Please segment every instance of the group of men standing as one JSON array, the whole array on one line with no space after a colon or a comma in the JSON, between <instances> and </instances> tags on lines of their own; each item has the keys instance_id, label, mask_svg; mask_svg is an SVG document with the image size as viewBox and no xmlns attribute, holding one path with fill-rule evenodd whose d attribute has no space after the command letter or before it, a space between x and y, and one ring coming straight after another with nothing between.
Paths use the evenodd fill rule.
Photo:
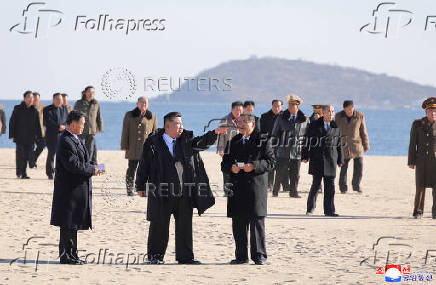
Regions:
<instances>
[{"instance_id":1,"label":"group of men standing","mask_svg":"<svg viewBox=\"0 0 436 285\"><path fill-rule=\"evenodd\" d=\"M255 127L259 130L263 137L271 139L276 161L275 167L268 171L268 187L273 197L277 197L280 187L285 191L289 192L289 197L300 198L298 188L301 162L309 162L309 173L313 175L314 179L309 195L307 209L307 214L311 214L315 206L316 196L321 189L321 182L324 177L325 196L325 214L329 216L336 216L333 200L334 190L334 181L337 166L341 167L340 178L340 187L341 193L347 192L347 172L349 161L353 158L354 164L352 186L354 191L361 192L360 183L362 178L363 162L363 151L369 151L369 142L364 115L355 109L352 101L346 100L343 105L344 110L335 115L334 108L330 105L313 105L314 112L309 119L300 109L303 100L296 95L292 94L286 97L288 108L282 112L283 102L277 99L272 101L272 108L261 116L260 120L255 119ZM244 103L237 101L232 104L232 111L221 122L230 128L226 135L220 136L218 140L218 151L220 155L224 155L223 146L229 143L238 132L236 121L241 114L252 114L255 104L248 100ZM224 184L229 182L228 174L224 173ZM245 109L248 104L254 106L251 110Z\"/></svg>"},{"instance_id":2,"label":"group of men standing","mask_svg":"<svg viewBox=\"0 0 436 285\"><path fill-rule=\"evenodd\" d=\"M48 179L53 179L55 170L54 163L56 153L57 143L60 135L65 130L67 116L73 109L73 107L68 103L68 95L64 93L55 93L52 97L52 104L48 106L44 106L40 101L40 95L38 92L26 91L23 95L23 100L20 104L15 106L9 122L9 137L16 145L16 172L17 178L26 179L30 178L27 174L27 165L31 168L36 168L38 159L44 148L47 147L46 172ZM77 101L74 108L76 110L85 114L87 121L84 132L80 137L85 143L89 152L96 161L96 151L94 134L103 131L103 122L99 104L94 98L94 88L88 85L82 93L82 99ZM2 134L6 132L6 121L3 109L0 109L0 122Z\"/></svg>"},{"instance_id":3,"label":"group of men standing","mask_svg":"<svg viewBox=\"0 0 436 285\"><path fill-rule=\"evenodd\" d=\"M127 195L133 195L134 185L139 197L147 197L147 218L150 222L148 240L148 258L151 264L163 264L169 237L169 222L172 214L176 219L176 259L179 264L200 264L194 258L192 236L192 222L193 208L197 208L199 216L216 203L203 162L199 153L217 142L218 153L222 156L221 168L224 178L224 189L227 196L227 216L232 218L232 230L235 243L235 258L229 264L248 264L248 232L250 232L250 258L258 265L266 264L265 220L267 213L268 189L272 189L272 195L277 197L280 186L292 197L299 198L298 189L301 162L309 164L309 173L313 178L307 201L307 215L313 214L317 196L324 181L324 216L337 217L334 200L337 167L341 167L339 186L341 193L347 193L347 166L352 158L354 163L352 187L355 192L363 192L360 186L363 166L362 155L370 148L364 115L354 109L354 103L348 100L343 103L344 110L336 115L333 105L314 105L314 114L309 118L300 109L302 98L292 94L286 97L289 108L282 112L282 100L273 100L271 110L262 115L260 119L253 115L255 105L253 101L233 102L231 111L222 121L220 127L201 136L194 137L193 132L184 129L181 113L171 112L163 117L164 127L158 129L156 116L148 110L148 99L140 96L134 109L126 113L123 124L121 147L129 161L126 176ZM94 88L87 87L71 113L63 105L61 93L53 94L53 104L42 109L43 123L50 160L56 155L56 169L51 224L60 227L59 252L62 264L83 264L77 253L77 231L91 228L92 197L91 192L91 177L103 173L96 165L96 152L94 134L103 130L100 107L94 97ZM422 216L426 187L433 187L433 218L436 218L436 184L433 173L436 156L436 98L429 98L423 104L427 117L413 122L409 152L409 168L416 168L416 192L414 213L415 219ZM22 161L28 161L34 146L43 136L38 109L33 106L33 94L29 91L24 94L24 101L15 107L10 124L10 136L17 144L17 173L23 178L27 177ZM53 174L53 164L47 163L47 175ZM0 119L2 132L4 123Z\"/></svg>"}]
</instances>

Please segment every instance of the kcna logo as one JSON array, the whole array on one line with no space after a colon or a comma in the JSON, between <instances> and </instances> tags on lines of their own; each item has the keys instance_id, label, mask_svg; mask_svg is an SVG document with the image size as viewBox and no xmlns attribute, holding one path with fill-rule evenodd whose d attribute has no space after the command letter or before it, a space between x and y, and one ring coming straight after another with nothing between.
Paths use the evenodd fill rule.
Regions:
<instances>
[{"instance_id":1,"label":"kcna logo","mask_svg":"<svg viewBox=\"0 0 436 285\"><path fill-rule=\"evenodd\" d=\"M22 21L12 26L9 30L22 34L33 34L34 37L37 38L44 32L45 35L47 35L49 29L56 26L60 25L62 21L62 17L63 13L58 10L49 9L45 8L46 3L42 2L33 2L28 5L22 12Z\"/></svg>"}]
</instances>

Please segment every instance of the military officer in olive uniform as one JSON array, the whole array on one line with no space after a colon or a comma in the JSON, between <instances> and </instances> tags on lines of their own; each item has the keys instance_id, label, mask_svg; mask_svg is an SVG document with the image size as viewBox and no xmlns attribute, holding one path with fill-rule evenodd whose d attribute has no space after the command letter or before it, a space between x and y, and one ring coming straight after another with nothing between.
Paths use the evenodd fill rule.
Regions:
<instances>
[{"instance_id":1,"label":"military officer in olive uniform","mask_svg":"<svg viewBox=\"0 0 436 285\"><path fill-rule=\"evenodd\" d=\"M146 97L139 97L138 99L136 108L126 113L124 119L121 140L121 149L125 151L125 156L128 160L128 168L126 174L126 187L128 196L133 196L134 177L142 154L143 145L148 136L158 128L157 117L148 110L149 102Z\"/></svg>"},{"instance_id":2,"label":"military officer in olive uniform","mask_svg":"<svg viewBox=\"0 0 436 285\"><path fill-rule=\"evenodd\" d=\"M436 134L436 97L432 97L427 99L423 102L422 107L426 113L426 117L414 121L411 128L409 149L408 158L408 167L415 170L416 186L416 191L413 214L416 219L421 218L423 214L426 188L432 188L433 201L432 212L432 218L436 220Z\"/></svg>"},{"instance_id":3,"label":"military officer in olive uniform","mask_svg":"<svg viewBox=\"0 0 436 285\"><path fill-rule=\"evenodd\" d=\"M319 104L315 105L312 105L313 109L313 112L311 116L310 117L310 121L311 123L317 120L321 117L323 116L322 111L322 109L323 105Z\"/></svg>"}]
</instances>

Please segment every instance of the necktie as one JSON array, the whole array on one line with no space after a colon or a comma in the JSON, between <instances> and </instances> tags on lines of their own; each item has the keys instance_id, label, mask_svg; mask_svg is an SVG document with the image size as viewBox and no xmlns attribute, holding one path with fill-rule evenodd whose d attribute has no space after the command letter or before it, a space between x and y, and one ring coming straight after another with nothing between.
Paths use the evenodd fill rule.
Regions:
<instances>
[{"instance_id":1,"label":"necktie","mask_svg":"<svg viewBox=\"0 0 436 285\"><path fill-rule=\"evenodd\" d=\"M326 124L326 131L328 132L330 128L330 125L328 124Z\"/></svg>"},{"instance_id":2,"label":"necktie","mask_svg":"<svg viewBox=\"0 0 436 285\"><path fill-rule=\"evenodd\" d=\"M176 155L176 140L175 138L172 142L172 155L174 159Z\"/></svg>"},{"instance_id":3,"label":"necktie","mask_svg":"<svg viewBox=\"0 0 436 285\"><path fill-rule=\"evenodd\" d=\"M60 108L56 108L57 116L57 118L56 118L59 124L61 123L60 112Z\"/></svg>"}]
</instances>

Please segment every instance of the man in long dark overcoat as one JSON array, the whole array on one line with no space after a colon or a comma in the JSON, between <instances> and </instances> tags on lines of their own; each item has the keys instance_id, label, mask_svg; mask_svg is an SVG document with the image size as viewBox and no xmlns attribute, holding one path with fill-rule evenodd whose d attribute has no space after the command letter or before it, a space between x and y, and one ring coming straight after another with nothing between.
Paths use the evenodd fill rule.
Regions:
<instances>
[{"instance_id":1,"label":"man in long dark overcoat","mask_svg":"<svg viewBox=\"0 0 436 285\"><path fill-rule=\"evenodd\" d=\"M260 118L260 126L261 134L268 136L266 137L271 137L274 124L277 118L282 112L282 108L283 104L282 100L275 99L273 100L272 101L272 105L271 110L262 114ZM275 169L274 169L268 172L268 184L269 192L273 190L275 171Z\"/></svg>"},{"instance_id":2,"label":"man in long dark overcoat","mask_svg":"<svg viewBox=\"0 0 436 285\"><path fill-rule=\"evenodd\" d=\"M59 255L61 264L83 264L83 261L79 259L77 252L77 231L92 228L91 214L92 210L92 185L91 176L101 174L101 170L97 169L91 160L85 146L78 136L83 130L85 122L85 118L80 112L72 111L67 118L67 127L60 137L57 148L56 159L56 168L54 182L54 189L50 224L56 226L60 226Z\"/></svg>"},{"instance_id":3,"label":"man in long dark overcoat","mask_svg":"<svg viewBox=\"0 0 436 285\"><path fill-rule=\"evenodd\" d=\"M147 249L148 260L153 264L163 264L169 237L169 227L171 215L175 217L175 240L176 246L175 251L176 259L179 264L199 264L200 262L194 259L192 231L192 222L193 208L197 208L199 216L207 209L214 205L215 199L210 188L209 181L202 161L199 152L206 149L215 143L218 134L225 134L228 129L222 128L208 132L202 136L194 137L192 131L184 130L181 115L177 112L171 112L164 116L164 129L159 129L144 142L142 157L137 172L135 184L139 196L144 197L147 190L147 220L150 221Z\"/></svg>"},{"instance_id":4,"label":"man in long dark overcoat","mask_svg":"<svg viewBox=\"0 0 436 285\"><path fill-rule=\"evenodd\" d=\"M432 218L436 220L436 136L436 97L432 97L427 99L423 102L422 107L426 111L426 116L413 122L410 134L410 140L408 158L408 167L415 170L416 182L416 190L413 214L414 218L421 218L424 210L425 192L426 188L432 188L433 201L432 212Z\"/></svg>"},{"instance_id":5,"label":"man in long dark overcoat","mask_svg":"<svg viewBox=\"0 0 436 285\"><path fill-rule=\"evenodd\" d=\"M311 124L307 133L307 141L304 145L302 152L302 161L305 162L309 161L309 172L313 177L313 181L310 190L307 202L307 210L306 214L310 215L314 211L318 192L321 182L324 181L324 212L325 216L336 217L338 216L335 209L334 200L335 189L334 180L336 176L336 172L337 166L341 167L344 162L342 147L341 132L333 119L335 114L333 106L329 105L323 105L323 112L324 116L315 121Z\"/></svg>"},{"instance_id":6,"label":"man in long dark overcoat","mask_svg":"<svg viewBox=\"0 0 436 285\"><path fill-rule=\"evenodd\" d=\"M44 107L43 112L43 124L46 128L45 135L45 144L48 150L46 162L46 173L49 179L53 179L54 169L54 163L56 152L57 145L59 137L64 131L66 126L66 122L68 111L66 107L62 105L63 100L61 93L55 93L53 96L53 104Z\"/></svg>"},{"instance_id":7,"label":"man in long dark overcoat","mask_svg":"<svg viewBox=\"0 0 436 285\"><path fill-rule=\"evenodd\" d=\"M256 264L261 265L266 263L267 255L265 241L265 230L264 219L267 214L268 172L274 168L275 163L274 152L272 147L271 140L264 136L260 136L260 132L255 127L255 117L247 114L242 114L238 119L239 134L233 137L225 152L221 166L222 171L230 176L230 181L232 185L228 194L227 216L232 218L232 230L236 245L235 256L236 258L229 263L234 264L239 264L248 263L247 238L248 230L250 227L250 246L251 258Z\"/></svg>"},{"instance_id":8,"label":"man in long dark overcoat","mask_svg":"<svg viewBox=\"0 0 436 285\"><path fill-rule=\"evenodd\" d=\"M26 91L23 95L23 100L20 105L15 105L9 123L9 137L16 145L16 174L18 178L25 179L31 178L27 174L27 164L32 167L33 155L33 149L35 140L41 140L42 137L39 114L37 110L33 105L33 93L30 91Z\"/></svg>"}]
</instances>

